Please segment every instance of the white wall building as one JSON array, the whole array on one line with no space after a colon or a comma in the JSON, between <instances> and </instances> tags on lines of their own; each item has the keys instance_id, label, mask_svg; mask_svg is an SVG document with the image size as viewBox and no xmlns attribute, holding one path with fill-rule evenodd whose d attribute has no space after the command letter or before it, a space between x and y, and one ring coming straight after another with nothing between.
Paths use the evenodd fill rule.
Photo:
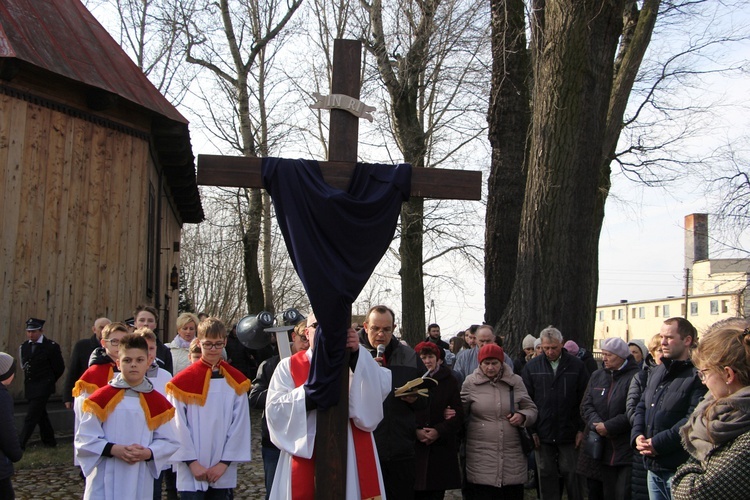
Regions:
<instances>
[{"instance_id":1,"label":"white wall building","mask_svg":"<svg viewBox=\"0 0 750 500\"><path fill-rule=\"evenodd\" d=\"M685 219L685 255L687 274L687 286L683 296L634 301L624 300L617 303L597 306L594 339L594 347L597 351L602 340L612 337L619 337L626 341L640 339L646 342L659 331L664 320L671 317L680 316L687 318L698 330L699 335L715 322L725 318L741 316L746 317L750 311L750 295L748 291L750 284L750 259L719 259L713 260L708 258L707 214L690 214Z\"/></svg>"}]
</instances>

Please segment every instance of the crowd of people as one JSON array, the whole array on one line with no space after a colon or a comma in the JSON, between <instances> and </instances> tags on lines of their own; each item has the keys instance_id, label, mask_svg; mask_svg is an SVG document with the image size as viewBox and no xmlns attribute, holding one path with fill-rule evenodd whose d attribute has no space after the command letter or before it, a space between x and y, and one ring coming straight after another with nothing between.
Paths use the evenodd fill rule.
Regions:
<instances>
[{"instance_id":1,"label":"crowd of people","mask_svg":"<svg viewBox=\"0 0 750 500\"><path fill-rule=\"evenodd\" d=\"M474 325L445 342L437 324L430 324L425 339L413 348L398 338L394 311L383 305L370 308L362 325L352 325L344 339L349 361L349 427L347 431L346 498L443 499L446 491L461 489L464 499L523 499L525 489L535 489L540 499L663 499L750 498L750 320L735 318L718 322L700 335L684 317L668 318L649 342L608 338L600 342L601 363L553 326L524 337L516 359L502 348L502 339L490 325ZM219 319L184 313L177 318L175 339L165 345L157 337L158 312L140 305L130 320L116 323L101 317L92 325L92 335L73 346L62 398L75 415L74 463L82 470L84 498L160 498L164 486L169 499L242 499L237 486L237 464L250 460L250 407L262 410L261 454L265 473L266 499L314 498L317 404L306 389L316 337L322 331L313 312L290 329L291 357L284 358L272 345L260 352L247 349ZM59 345L43 335L44 320L29 318L18 361L23 369L28 410L22 431L16 435L13 423L13 402L6 388L14 379L17 359L0 352L0 497L12 499L12 463L19 460L36 426L44 446L57 445L45 406L65 368Z\"/></svg>"}]
</instances>

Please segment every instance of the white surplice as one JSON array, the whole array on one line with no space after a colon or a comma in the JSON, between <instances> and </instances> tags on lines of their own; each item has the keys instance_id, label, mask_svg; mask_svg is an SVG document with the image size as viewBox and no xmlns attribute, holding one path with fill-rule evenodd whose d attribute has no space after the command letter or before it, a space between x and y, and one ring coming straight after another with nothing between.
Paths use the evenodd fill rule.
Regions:
<instances>
[{"instance_id":1,"label":"white surplice","mask_svg":"<svg viewBox=\"0 0 750 500\"><path fill-rule=\"evenodd\" d=\"M177 473L177 491L206 491L209 486L216 489L235 488L237 481L237 462L247 462L251 460L251 430L248 398L246 394L238 395L224 378L211 378L204 406L183 403L173 396L167 397L176 408L175 419L182 447L171 457ZM223 460L232 462L219 480L210 484L206 481L197 481L184 461L193 461L195 459L207 469Z\"/></svg>"},{"instance_id":2,"label":"white surplice","mask_svg":"<svg viewBox=\"0 0 750 500\"><path fill-rule=\"evenodd\" d=\"M86 486L83 499L102 500L113 500L152 499L154 482L179 446L174 418L152 431L148 427L138 393L126 390L126 394L103 423L92 413L83 411L75 439L75 447L79 464L86 478ZM136 443L151 449L153 456L152 460L129 464L117 458L101 456L105 447L109 442L126 446Z\"/></svg>"},{"instance_id":3,"label":"white surplice","mask_svg":"<svg viewBox=\"0 0 750 500\"><path fill-rule=\"evenodd\" d=\"M292 498L291 489L291 471L292 455L309 459L313 454L316 432L316 410L307 411L305 405L305 395L303 385L296 388L290 371L290 358L281 360L274 373L268 388L265 414L267 419L271 440L281 451L271 492L271 499L287 500ZM360 346L355 372L350 371L349 390L349 417L359 429L368 432L373 432L383 418L383 402L391 390L391 372L377 364L366 349ZM351 428L347 426L348 439L347 456L346 499L361 499L360 493L356 458ZM372 443L382 499L386 497L374 437ZM306 354L311 357L309 349Z\"/></svg>"}]
</instances>

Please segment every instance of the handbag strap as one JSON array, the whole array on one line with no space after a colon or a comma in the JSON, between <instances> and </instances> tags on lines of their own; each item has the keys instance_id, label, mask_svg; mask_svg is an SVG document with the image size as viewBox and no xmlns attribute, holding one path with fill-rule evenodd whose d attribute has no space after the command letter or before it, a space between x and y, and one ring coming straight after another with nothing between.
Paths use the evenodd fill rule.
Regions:
<instances>
[{"instance_id":1,"label":"handbag strap","mask_svg":"<svg viewBox=\"0 0 750 500\"><path fill-rule=\"evenodd\" d=\"M510 390L510 413L511 415L515 413L514 396L514 389L511 385Z\"/></svg>"}]
</instances>

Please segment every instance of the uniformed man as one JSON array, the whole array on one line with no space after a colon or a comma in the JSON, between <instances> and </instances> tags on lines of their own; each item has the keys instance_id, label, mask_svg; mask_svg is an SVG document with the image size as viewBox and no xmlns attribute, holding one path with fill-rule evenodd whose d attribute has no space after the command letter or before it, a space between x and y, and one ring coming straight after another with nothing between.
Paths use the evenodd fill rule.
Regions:
<instances>
[{"instance_id":1,"label":"uniformed man","mask_svg":"<svg viewBox=\"0 0 750 500\"><path fill-rule=\"evenodd\" d=\"M50 448L56 446L54 431L49 419L46 408L49 397L55 390L55 383L64 371L64 362L59 344L43 336L44 320L29 318L26 323L26 333L27 341L20 345L20 358L24 374L24 382L25 396L28 401L28 408L20 438L20 446L25 449L27 443L36 426L39 425L42 443Z\"/></svg>"}]
</instances>

